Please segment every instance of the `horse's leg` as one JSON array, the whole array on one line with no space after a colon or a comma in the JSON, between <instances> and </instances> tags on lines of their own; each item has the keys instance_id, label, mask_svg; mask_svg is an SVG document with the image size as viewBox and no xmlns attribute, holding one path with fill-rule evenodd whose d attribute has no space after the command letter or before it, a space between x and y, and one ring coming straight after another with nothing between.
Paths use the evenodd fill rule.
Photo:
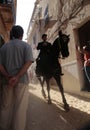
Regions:
<instances>
[{"instance_id":1,"label":"horse's leg","mask_svg":"<svg viewBox=\"0 0 90 130\"><path fill-rule=\"evenodd\" d=\"M44 84L45 80L43 76L43 80L41 80L41 77L38 77L38 79L41 85L42 89L41 92L42 90L42 94L45 99L46 97L46 95L44 89Z\"/></svg>"},{"instance_id":2,"label":"horse's leg","mask_svg":"<svg viewBox=\"0 0 90 130\"><path fill-rule=\"evenodd\" d=\"M42 94L45 99L46 97L46 95L44 90L44 86L45 78L43 76L42 85Z\"/></svg>"},{"instance_id":3,"label":"horse's leg","mask_svg":"<svg viewBox=\"0 0 90 130\"><path fill-rule=\"evenodd\" d=\"M47 86L48 98L48 104L51 104L50 91L50 87L49 80L51 79L46 79Z\"/></svg>"},{"instance_id":4,"label":"horse's leg","mask_svg":"<svg viewBox=\"0 0 90 130\"><path fill-rule=\"evenodd\" d=\"M59 87L59 89L61 93L62 98L64 105L64 109L68 111L69 111L69 105L68 105L64 94L64 90L61 82L61 78L59 74L55 75L54 74L55 81L56 79L57 84Z\"/></svg>"}]
</instances>

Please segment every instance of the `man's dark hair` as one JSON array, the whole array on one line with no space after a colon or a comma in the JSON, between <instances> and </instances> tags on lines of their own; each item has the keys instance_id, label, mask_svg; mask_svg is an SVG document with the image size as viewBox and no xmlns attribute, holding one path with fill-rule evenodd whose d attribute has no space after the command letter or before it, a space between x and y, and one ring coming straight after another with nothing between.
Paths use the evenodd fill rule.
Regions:
<instances>
[{"instance_id":1,"label":"man's dark hair","mask_svg":"<svg viewBox=\"0 0 90 130\"><path fill-rule=\"evenodd\" d=\"M22 27L18 25L14 26L13 26L10 32L10 39L17 38L19 38L23 36L24 31Z\"/></svg>"},{"instance_id":2,"label":"man's dark hair","mask_svg":"<svg viewBox=\"0 0 90 130\"><path fill-rule=\"evenodd\" d=\"M43 34L42 37L43 39L43 37L47 37L47 34Z\"/></svg>"}]
</instances>

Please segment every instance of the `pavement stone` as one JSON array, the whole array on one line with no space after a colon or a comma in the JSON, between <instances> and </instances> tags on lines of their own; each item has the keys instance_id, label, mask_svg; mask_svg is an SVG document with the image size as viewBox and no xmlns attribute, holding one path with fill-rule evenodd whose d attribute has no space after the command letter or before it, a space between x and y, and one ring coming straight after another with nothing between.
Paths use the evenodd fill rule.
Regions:
<instances>
[{"instance_id":1,"label":"pavement stone","mask_svg":"<svg viewBox=\"0 0 90 130\"><path fill-rule=\"evenodd\" d=\"M50 105L46 102L48 101L44 99L41 93L41 88L39 84L33 85L35 84L30 84L29 91L30 94L29 99L28 111L27 118L26 130L77 130L81 127L85 125L85 124L89 122L90 124L90 99L83 98L79 96L75 95L72 95L68 93L65 93L65 96L69 105L70 105L70 110L69 112L65 112L63 108L63 105L61 96L59 91L53 89L52 88L50 92L51 94L52 104ZM46 86L45 89L46 91Z\"/></svg>"}]
</instances>

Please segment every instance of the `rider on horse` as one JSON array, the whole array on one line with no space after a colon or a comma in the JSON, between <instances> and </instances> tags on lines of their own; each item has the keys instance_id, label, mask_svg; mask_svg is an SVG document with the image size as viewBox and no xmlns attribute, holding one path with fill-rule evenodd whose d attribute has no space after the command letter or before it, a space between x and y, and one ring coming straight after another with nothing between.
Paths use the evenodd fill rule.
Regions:
<instances>
[{"instance_id":1,"label":"rider on horse","mask_svg":"<svg viewBox=\"0 0 90 130\"><path fill-rule=\"evenodd\" d=\"M60 64L58 60L59 57L60 59L60 55L62 55L63 59L64 58L69 56L68 46L69 36L62 33L62 31L59 31L59 37L55 39L55 40L52 46L51 43L47 42L47 34L43 34L42 37L43 42L42 40L42 42L38 43L37 50L40 50L40 52L37 59L36 60L37 64L36 69L36 74L39 75L45 75L49 73L49 74L56 73L56 71L61 75L63 75L62 70ZM61 51L61 54L60 53Z\"/></svg>"},{"instance_id":2,"label":"rider on horse","mask_svg":"<svg viewBox=\"0 0 90 130\"><path fill-rule=\"evenodd\" d=\"M50 42L47 42L47 34L43 34L42 36L42 40L44 41L38 43L37 50L40 50L40 52L37 59L36 60L37 64L36 73L38 74L42 74L48 71L45 69L48 68L50 64L49 65L50 58L51 48L52 46Z\"/></svg>"},{"instance_id":3,"label":"rider on horse","mask_svg":"<svg viewBox=\"0 0 90 130\"><path fill-rule=\"evenodd\" d=\"M61 68L60 64L58 60L59 56L59 54L62 55L63 58L68 57L69 53L68 48L68 43L64 41L68 39L68 35L65 35L65 38L67 39L61 40L65 42L60 43L62 42L61 41L60 36L58 39L56 39L52 46L51 44L47 42L47 35L45 34L43 35L42 36L43 42L40 42L37 47L38 51L39 49L40 51L39 55L36 61L36 74L38 78L38 80L39 80L42 87L42 93L45 98L46 96L46 94L45 94L43 86L44 86L44 81L46 81L47 87L48 99L48 103L51 103L50 90L50 79L53 77L55 79L61 93L63 102L64 104L64 109L68 111L69 109L69 105L68 105L65 97L64 94L63 86L61 80ZM63 51L63 55L62 54L62 49ZM67 45L64 45L65 43ZM61 38L63 39L62 36ZM62 43L63 45L61 45Z\"/></svg>"}]
</instances>

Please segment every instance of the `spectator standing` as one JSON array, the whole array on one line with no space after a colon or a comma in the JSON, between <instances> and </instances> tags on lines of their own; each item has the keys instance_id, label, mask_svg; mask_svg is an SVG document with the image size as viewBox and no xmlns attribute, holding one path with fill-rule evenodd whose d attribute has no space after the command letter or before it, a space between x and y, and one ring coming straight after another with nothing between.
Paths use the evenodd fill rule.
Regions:
<instances>
[{"instance_id":1,"label":"spectator standing","mask_svg":"<svg viewBox=\"0 0 90 130\"><path fill-rule=\"evenodd\" d=\"M87 44L84 46L83 47L81 50L78 46L78 50L83 54L84 58L84 70L87 82L89 82L88 86L86 86L86 90L89 91L90 91L90 45L88 44Z\"/></svg>"},{"instance_id":2,"label":"spectator standing","mask_svg":"<svg viewBox=\"0 0 90 130\"><path fill-rule=\"evenodd\" d=\"M32 63L33 61L32 51L30 45L29 46L26 42L22 41L23 35L24 32L22 27L18 25L14 26L13 26L11 31L10 34L10 38L11 40L7 43L3 45L0 49L0 66L5 68L4 69L4 71L1 67L1 71L4 76L3 85L3 97L2 104L0 112L0 130L25 130L26 119L26 115L28 103L28 77L27 70Z\"/></svg>"}]
</instances>

